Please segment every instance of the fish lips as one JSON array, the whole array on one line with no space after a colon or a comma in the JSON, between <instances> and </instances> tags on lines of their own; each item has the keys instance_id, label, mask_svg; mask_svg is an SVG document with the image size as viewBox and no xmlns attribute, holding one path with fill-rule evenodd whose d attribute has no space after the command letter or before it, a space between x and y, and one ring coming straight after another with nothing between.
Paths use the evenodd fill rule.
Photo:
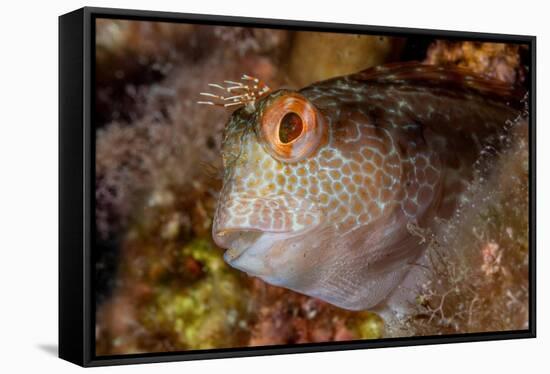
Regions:
<instances>
[{"instance_id":1,"label":"fish lips","mask_svg":"<svg viewBox=\"0 0 550 374\"><path fill-rule=\"evenodd\" d=\"M265 231L260 229L247 227L231 228L227 228L215 231L213 237L217 245L223 248L228 248L224 254L224 259L229 265L250 275L257 276L263 278L271 278L277 273L277 269L272 268L273 263L270 259L270 257L288 250L292 250L291 243L299 241L301 237L305 237L308 233L318 227L321 223L319 220L317 223L296 231Z\"/></svg>"}]
</instances>

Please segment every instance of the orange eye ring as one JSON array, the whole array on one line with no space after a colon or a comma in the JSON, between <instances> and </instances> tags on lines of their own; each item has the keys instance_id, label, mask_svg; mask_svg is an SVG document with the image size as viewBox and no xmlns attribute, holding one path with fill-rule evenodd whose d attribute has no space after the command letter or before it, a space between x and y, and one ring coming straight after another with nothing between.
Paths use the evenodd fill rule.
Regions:
<instances>
[{"instance_id":1,"label":"orange eye ring","mask_svg":"<svg viewBox=\"0 0 550 374\"><path fill-rule=\"evenodd\" d=\"M260 131L262 138L267 145L267 149L272 156L282 161L289 162L296 162L310 155L317 149L323 139L324 129L322 116L316 108L304 97L297 93L289 93L276 98L266 109L262 117Z\"/></svg>"}]
</instances>

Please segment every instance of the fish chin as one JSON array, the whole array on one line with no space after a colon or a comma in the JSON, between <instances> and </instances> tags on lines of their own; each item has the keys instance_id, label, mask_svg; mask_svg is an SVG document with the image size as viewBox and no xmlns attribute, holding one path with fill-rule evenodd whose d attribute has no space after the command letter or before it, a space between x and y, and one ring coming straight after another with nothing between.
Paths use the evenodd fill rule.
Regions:
<instances>
[{"instance_id":1,"label":"fish chin","mask_svg":"<svg viewBox=\"0 0 550 374\"><path fill-rule=\"evenodd\" d=\"M386 229L384 224L377 227L360 227L348 233L340 233L334 224L325 223L301 232L272 233L268 232L241 232L242 241L233 241L244 245L236 249L231 249L225 252L225 260L231 266L273 285L282 287L323 300L344 309L353 310L362 310L372 308L384 301L402 280L418 252L418 239L407 234L393 230Z\"/></svg>"},{"instance_id":2,"label":"fish chin","mask_svg":"<svg viewBox=\"0 0 550 374\"><path fill-rule=\"evenodd\" d=\"M233 240L233 246L224 253L224 259L229 265L250 275L258 277L271 284L283 286L287 284L290 275L288 270L293 268L292 264L303 243L315 228L315 226L295 232L276 232L244 231L234 234L239 236L239 240Z\"/></svg>"},{"instance_id":3,"label":"fish chin","mask_svg":"<svg viewBox=\"0 0 550 374\"><path fill-rule=\"evenodd\" d=\"M261 277L271 273L271 268L268 257L270 250L281 245L290 235L287 233L278 233L262 232L250 235L249 241L246 246L237 247L233 247L227 250L224 255L224 259L229 265L250 275Z\"/></svg>"}]
</instances>

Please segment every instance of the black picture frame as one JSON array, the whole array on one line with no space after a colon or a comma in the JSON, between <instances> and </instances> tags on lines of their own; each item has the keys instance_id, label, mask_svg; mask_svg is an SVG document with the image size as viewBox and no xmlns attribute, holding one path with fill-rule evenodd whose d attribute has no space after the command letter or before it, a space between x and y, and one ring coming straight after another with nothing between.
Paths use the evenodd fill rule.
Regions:
<instances>
[{"instance_id":1,"label":"black picture frame","mask_svg":"<svg viewBox=\"0 0 550 374\"><path fill-rule=\"evenodd\" d=\"M536 127L536 36L512 35L343 24L176 13L136 10L85 7L59 17L59 357L82 366L96 366L281 354L420 345L526 338L534 338L536 334L536 178L535 173L536 151L535 147ZM530 201L529 256L529 326L528 330L371 340L291 345L123 355L96 357L95 352L95 308L93 287L94 177L95 143L93 110L94 106L95 18L161 21L240 26L279 28L295 30L352 33L374 33L378 35L405 36L425 36L453 39L500 42L523 43L530 45L531 67L528 84L530 94L529 111L529 173L530 177L529 196Z\"/></svg>"}]
</instances>

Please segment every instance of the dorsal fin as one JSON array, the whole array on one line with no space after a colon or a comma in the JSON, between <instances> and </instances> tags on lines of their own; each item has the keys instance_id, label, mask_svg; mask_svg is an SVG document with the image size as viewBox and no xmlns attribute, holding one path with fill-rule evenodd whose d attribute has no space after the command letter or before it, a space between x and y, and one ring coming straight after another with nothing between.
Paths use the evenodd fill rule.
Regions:
<instances>
[{"instance_id":1,"label":"dorsal fin","mask_svg":"<svg viewBox=\"0 0 550 374\"><path fill-rule=\"evenodd\" d=\"M349 79L360 81L371 84L392 85L400 86L400 89L409 86L413 89L428 88L435 90L480 94L493 100L504 102L515 108L519 108L521 99L526 95L524 90L501 81L484 77L464 68L449 66L440 66L424 64L416 62L407 62L405 63L393 63L370 68L349 76Z\"/></svg>"}]
</instances>

